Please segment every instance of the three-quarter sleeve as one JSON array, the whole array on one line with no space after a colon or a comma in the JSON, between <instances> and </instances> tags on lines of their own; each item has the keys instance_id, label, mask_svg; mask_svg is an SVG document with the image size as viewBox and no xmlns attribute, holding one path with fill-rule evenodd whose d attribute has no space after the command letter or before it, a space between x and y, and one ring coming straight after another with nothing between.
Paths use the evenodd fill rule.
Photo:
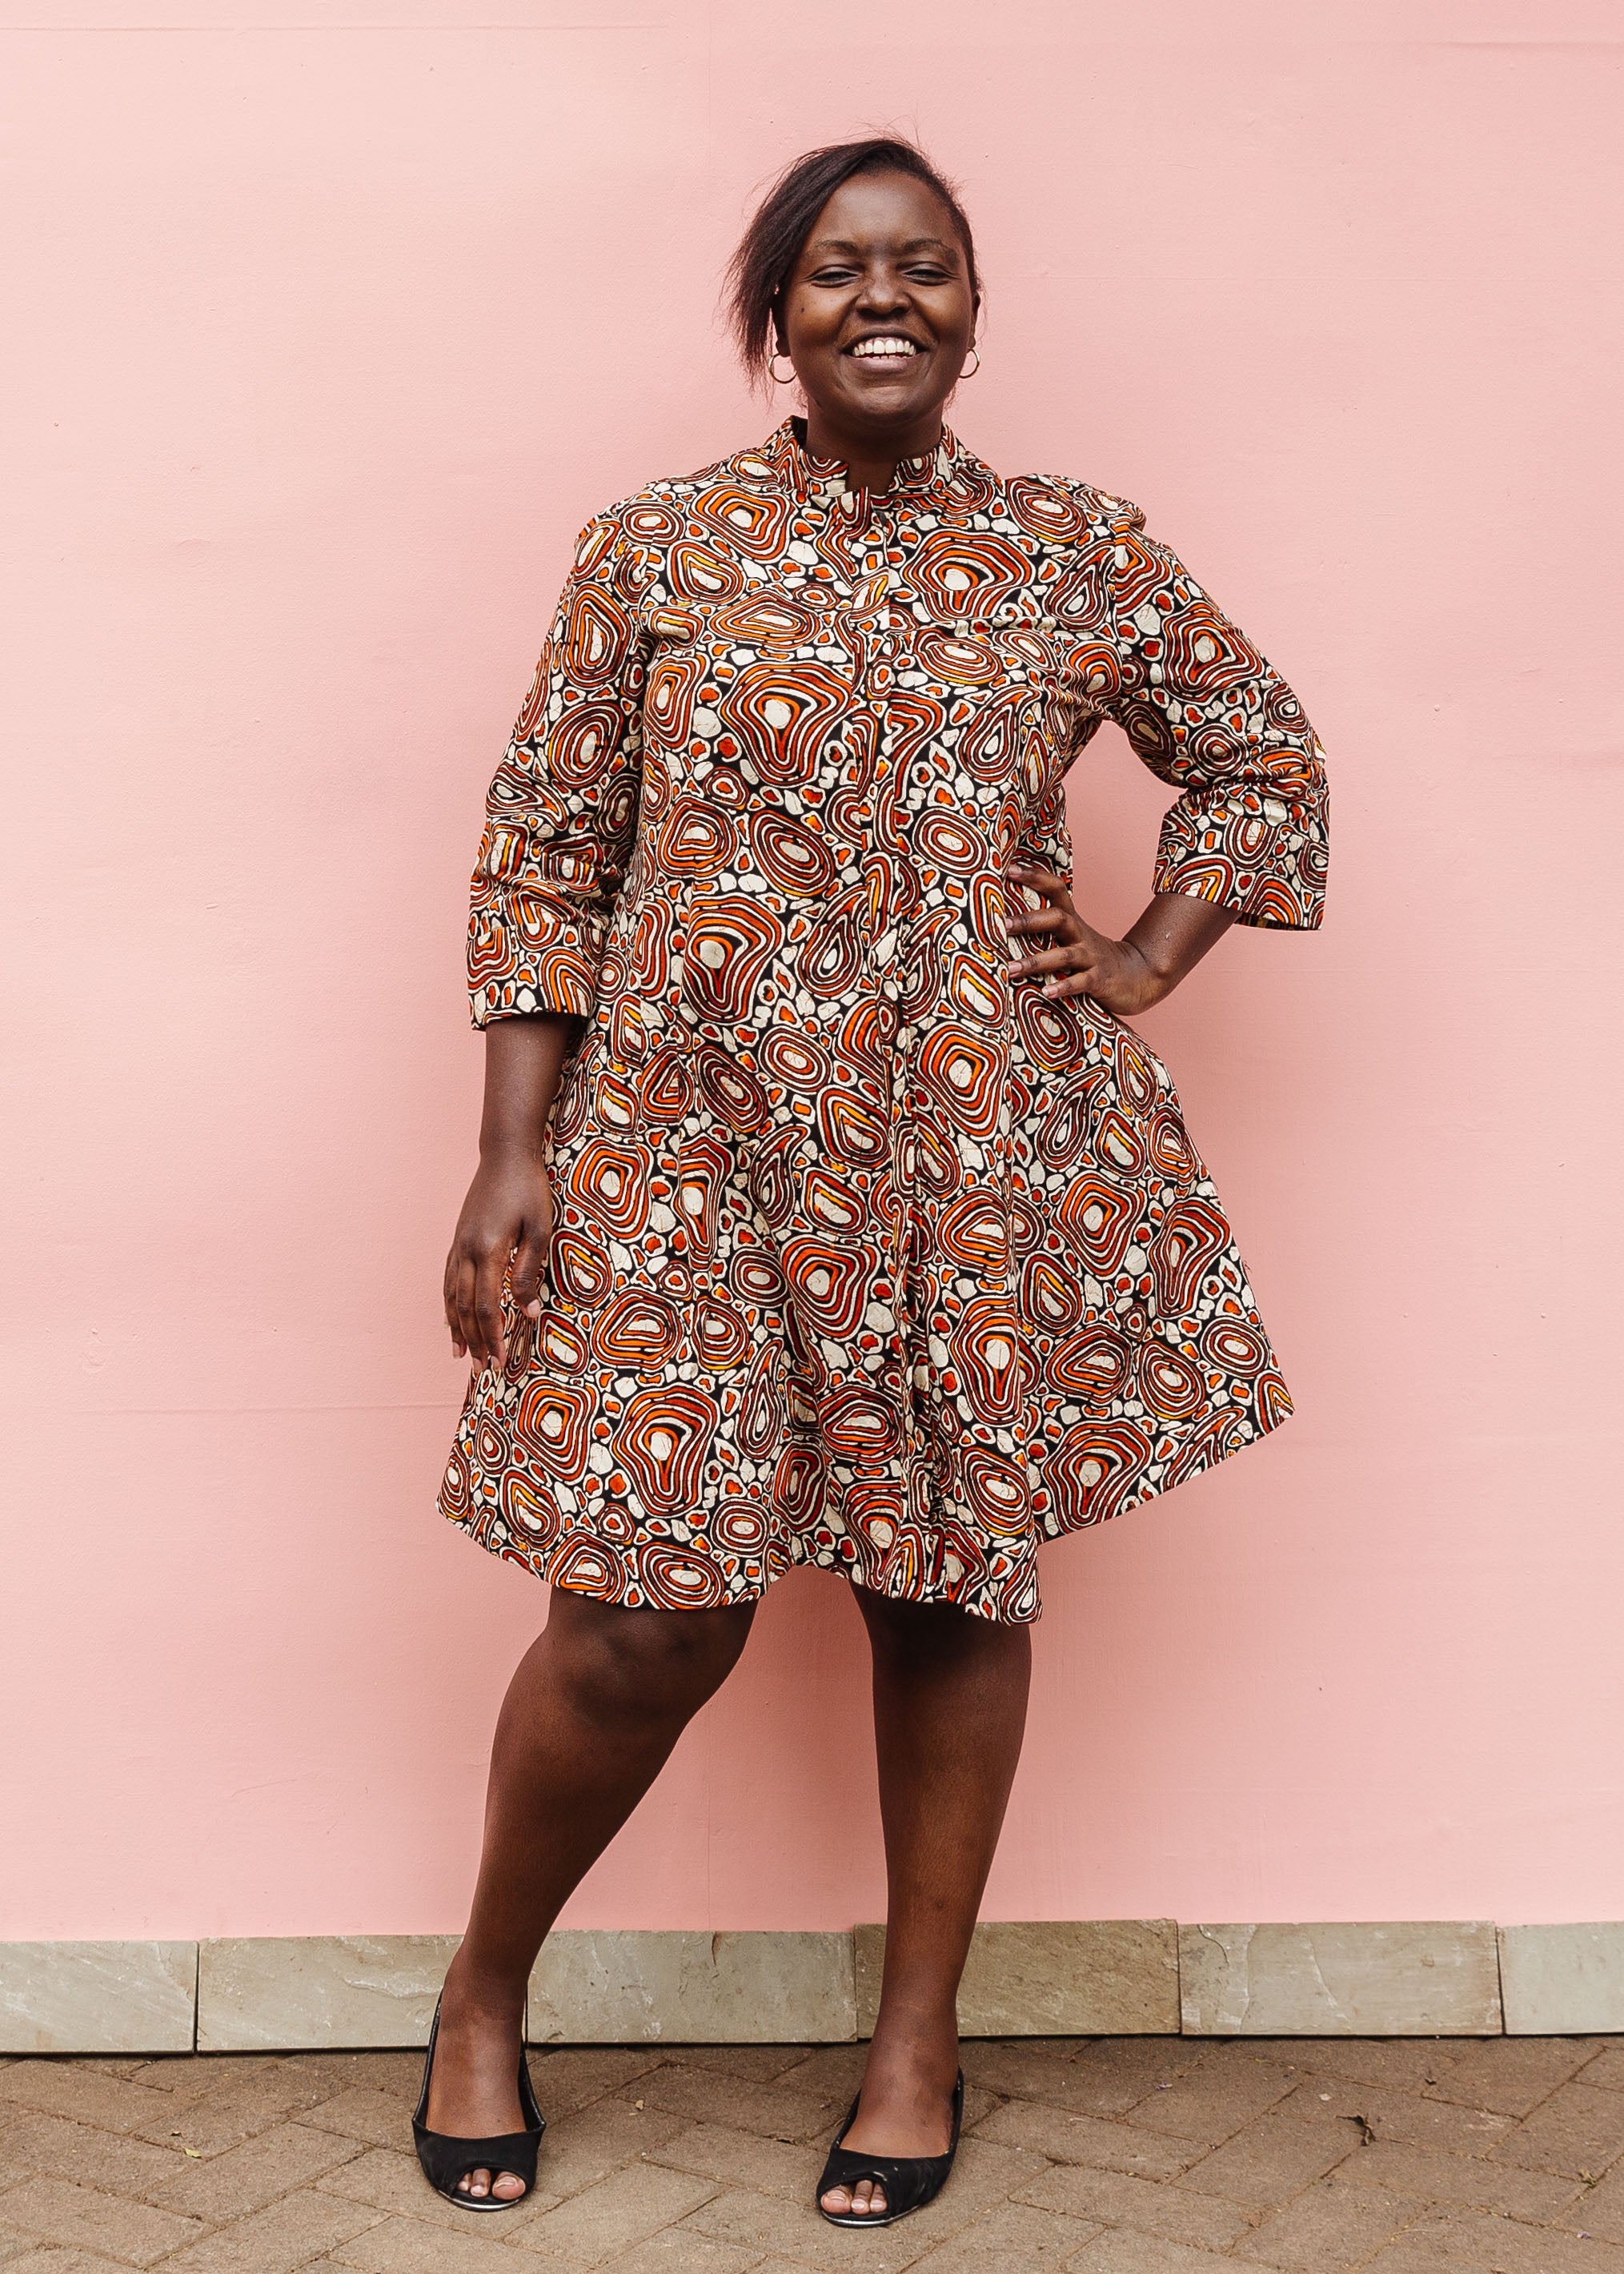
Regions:
<instances>
[{"instance_id":1,"label":"three-quarter sleeve","mask_svg":"<svg viewBox=\"0 0 1624 2274\"><path fill-rule=\"evenodd\" d=\"M1297 697L1172 553L1146 535L1142 512L1124 503L1112 519L1109 580L1119 682L1102 707L1123 727L1140 760L1180 794L1162 825L1154 889L1202 899L1232 909L1241 923L1313 929L1321 922L1327 862L1327 788L1323 751Z\"/></svg>"},{"instance_id":2,"label":"three-quarter sleeve","mask_svg":"<svg viewBox=\"0 0 1624 2274\"><path fill-rule=\"evenodd\" d=\"M583 532L529 694L488 794L485 831L472 886L468 953L470 1005L476 1027L503 1017L552 1012L590 1016L594 1010L608 923L629 862L636 831L642 757L643 642L635 607L616 579L627 543L613 516L605 516Z\"/></svg>"}]
</instances>

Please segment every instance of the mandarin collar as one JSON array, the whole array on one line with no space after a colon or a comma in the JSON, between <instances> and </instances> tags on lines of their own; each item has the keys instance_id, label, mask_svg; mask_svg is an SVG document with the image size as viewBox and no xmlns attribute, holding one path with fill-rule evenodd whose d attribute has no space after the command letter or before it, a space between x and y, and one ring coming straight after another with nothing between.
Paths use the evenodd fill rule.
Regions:
<instances>
[{"instance_id":1,"label":"mandarin collar","mask_svg":"<svg viewBox=\"0 0 1624 2274\"><path fill-rule=\"evenodd\" d=\"M944 424L939 443L929 451L899 461L889 490L868 493L850 486L844 462L818 456L806 447L804 419L793 417L786 419L763 445L761 454L781 480L801 502L829 503L844 497L866 497L873 503L902 493L927 493L948 486L962 454L955 437Z\"/></svg>"}]
</instances>

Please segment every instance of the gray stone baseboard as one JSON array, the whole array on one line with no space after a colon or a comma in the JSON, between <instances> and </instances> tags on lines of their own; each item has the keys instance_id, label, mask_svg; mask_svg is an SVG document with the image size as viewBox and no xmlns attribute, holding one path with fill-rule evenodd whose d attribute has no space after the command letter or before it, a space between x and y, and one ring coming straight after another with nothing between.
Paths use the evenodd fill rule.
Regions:
<instances>
[{"instance_id":1,"label":"gray stone baseboard","mask_svg":"<svg viewBox=\"0 0 1624 2274\"><path fill-rule=\"evenodd\" d=\"M1200 2037L1624 2034L1624 1923L1496 1926L1482 1922L1184 1924L1153 1920L989 1923L978 1927L960 1995L960 2025L966 2037L1183 2035ZM256 2052L420 2046L456 1937L356 1936L166 1941L0 1943L0 2056ZM846 1932L566 1931L551 1937L530 1983L527 2035L536 2044L853 2042L871 2030L883 1958L884 1929L861 1925Z\"/></svg>"}]
</instances>

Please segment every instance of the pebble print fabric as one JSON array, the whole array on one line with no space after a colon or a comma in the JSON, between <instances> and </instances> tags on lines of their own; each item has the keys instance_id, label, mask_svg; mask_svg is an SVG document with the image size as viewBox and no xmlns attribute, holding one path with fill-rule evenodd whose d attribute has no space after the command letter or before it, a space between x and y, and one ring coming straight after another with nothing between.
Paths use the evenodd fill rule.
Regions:
<instances>
[{"instance_id":1,"label":"pebble print fabric","mask_svg":"<svg viewBox=\"0 0 1624 2274\"><path fill-rule=\"evenodd\" d=\"M549 1136L556 1221L541 1319L512 1318L508 1364L473 1377L441 1491L441 1511L492 1551L563 1587L629 1606L703 1607L755 1599L791 1563L831 1568L879 1593L1017 1623L1039 1615L1038 1545L1169 1489L1272 1429L1291 1409L1228 1224L1162 1065L1134 1031L1081 997L1054 1003L1007 975L1005 867L1022 854L1070 875L1063 777L1107 718L1178 795L1162 827L1155 886L1231 907L1244 923L1304 928L1320 922L1327 845L1323 757L1296 697L1128 503L1064 478L1000 478L948 436L880 494L853 490L790 421L765 443L690 478L655 482L589 527L489 804L469 936L475 1021L552 1009L590 1021L562 1081Z\"/></svg>"}]
</instances>

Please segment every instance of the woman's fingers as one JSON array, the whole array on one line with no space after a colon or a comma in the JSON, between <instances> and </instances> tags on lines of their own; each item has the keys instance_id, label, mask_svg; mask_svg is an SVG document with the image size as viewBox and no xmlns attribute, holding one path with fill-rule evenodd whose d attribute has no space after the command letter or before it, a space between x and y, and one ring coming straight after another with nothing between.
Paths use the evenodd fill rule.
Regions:
<instances>
[{"instance_id":1,"label":"woman's fingers","mask_svg":"<svg viewBox=\"0 0 1624 2274\"><path fill-rule=\"evenodd\" d=\"M466 1355L466 1344L459 1315L457 1299L457 1279L458 1258L455 1246L448 1254L443 1279L443 1301L444 1314L450 1335L454 1354L459 1357Z\"/></svg>"},{"instance_id":2,"label":"woman's fingers","mask_svg":"<svg viewBox=\"0 0 1624 2274\"><path fill-rule=\"evenodd\" d=\"M550 1228L546 1224L526 1221L512 1265L510 1282L513 1302L517 1309L532 1319L540 1314L539 1290L549 1244Z\"/></svg>"},{"instance_id":3,"label":"woman's fingers","mask_svg":"<svg viewBox=\"0 0 1624 2274\"><path fill-rule=\"evenodd\" d=\"M474 1258L464 1251L457 1259L455 1298L456 1331L467 1354L476 1365L484 1361L484 1353L475 1307L476 1265Z\"/></svg>"},{"instance_id":4,"label":"woman's fingers","mask_svg":"<svg viewBox=\"0 0 1624 2274\"><path fill-rule=\"evenodd\" d=\"M479 1352L488 1365L502 1366L506 1354L500 1299L508 1261L507 1255L489 1248L478 1256L474 1283L472 1309L479 1337Z\"/></svg>"}]
</instances>

